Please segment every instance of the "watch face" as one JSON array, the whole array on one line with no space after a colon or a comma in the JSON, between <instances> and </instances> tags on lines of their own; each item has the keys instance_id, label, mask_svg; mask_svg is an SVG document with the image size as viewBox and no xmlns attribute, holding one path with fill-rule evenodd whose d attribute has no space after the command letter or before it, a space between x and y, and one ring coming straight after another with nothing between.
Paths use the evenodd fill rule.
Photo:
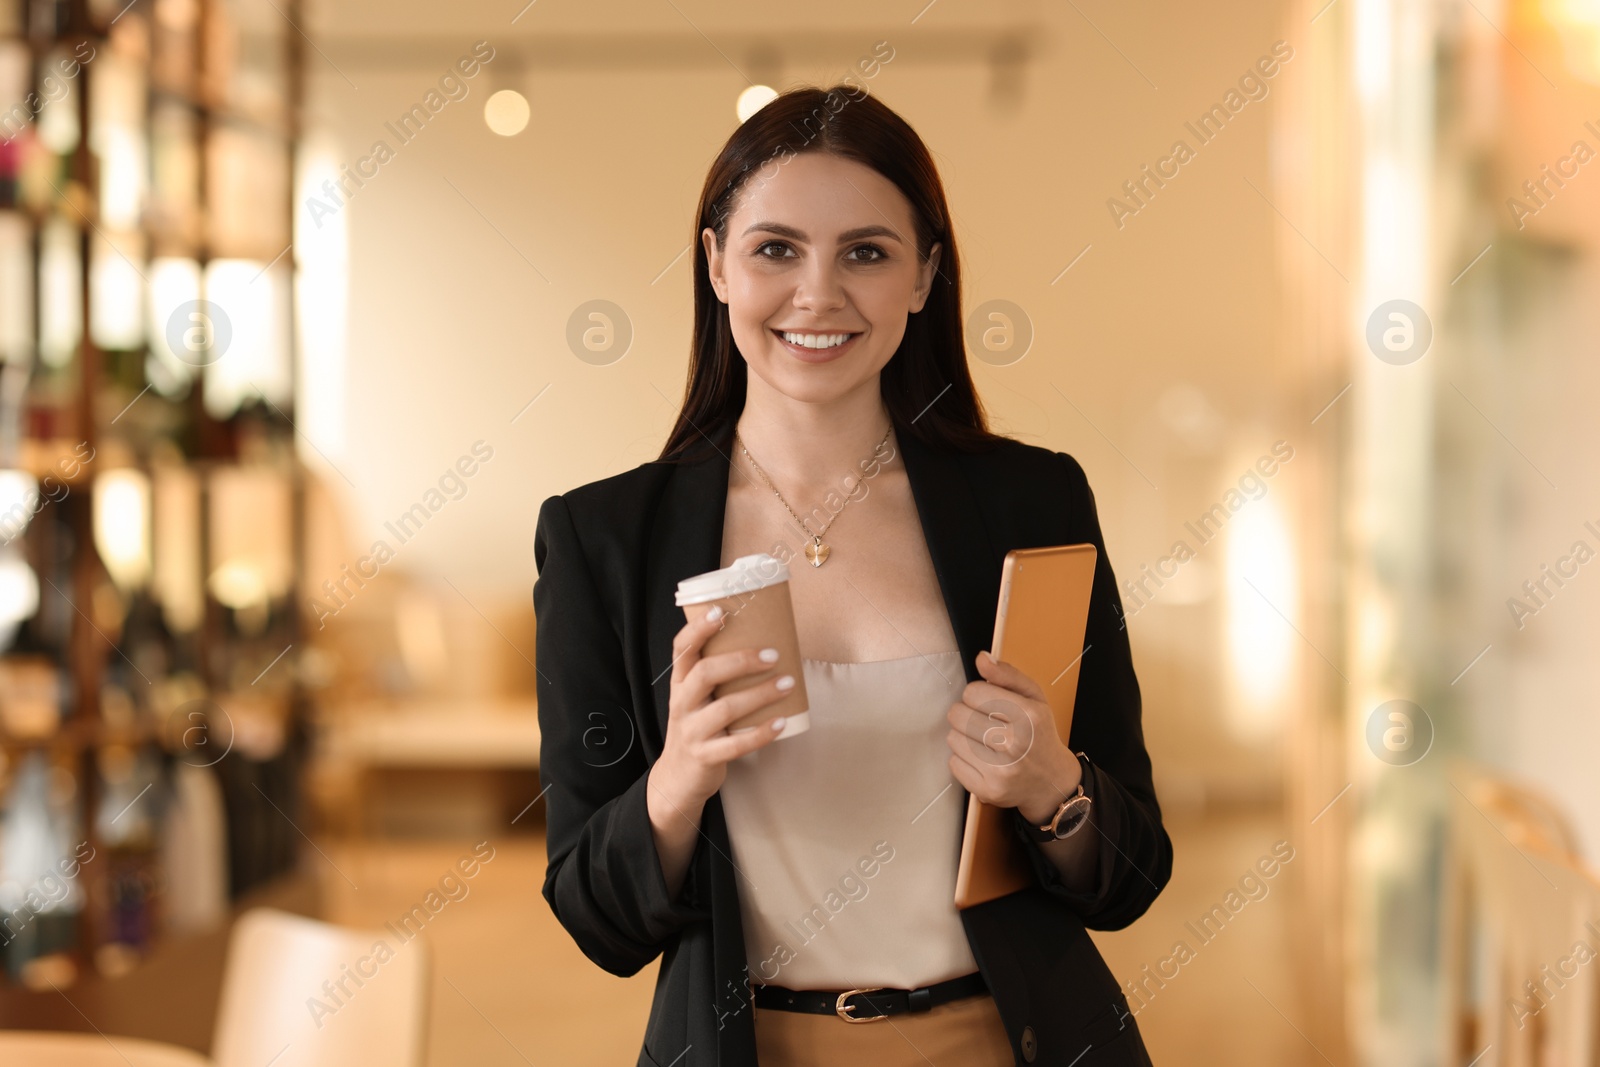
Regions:
<instances>
[{"instance_id":1,"label":"watch face","mask_svg":"<svg viewBox=\"0 0 1600 1067\"><path fill-rule=\"evenodd\" d=\"M1092 802L1087 796L1077 796L1068 801L1061 811L1055 823L1053 834L1056 839L1062 839L1078 829L1085 820Z\"/></svg>"}]
</instances>

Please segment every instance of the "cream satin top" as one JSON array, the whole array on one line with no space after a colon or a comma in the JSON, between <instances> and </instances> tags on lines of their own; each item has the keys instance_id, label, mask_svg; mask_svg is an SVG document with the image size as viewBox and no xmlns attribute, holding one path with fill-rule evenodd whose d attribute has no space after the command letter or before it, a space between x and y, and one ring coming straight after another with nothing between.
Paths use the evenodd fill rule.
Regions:
<instances>
[{"instance_id":1,"label":"cream satin top","mask_svg":"<svg viewBox=\"0 0 1600 1067\"><path fill-rule=\"evenodd\" d=\"M895 659L845 663L805 659L803 668L810 709L810 729L731 761L721 793L737 877L750 979L795 989L915 988L978 970L953 898L965 808L962 789L948 769L947 712L966 686L960 653L953 651Z\"/></svg>"}]
</instances>

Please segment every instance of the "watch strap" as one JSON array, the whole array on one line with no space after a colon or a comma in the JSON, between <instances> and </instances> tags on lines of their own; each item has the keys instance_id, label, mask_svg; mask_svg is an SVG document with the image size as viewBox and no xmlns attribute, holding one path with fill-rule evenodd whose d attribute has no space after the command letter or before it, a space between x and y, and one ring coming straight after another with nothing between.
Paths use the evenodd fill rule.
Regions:
<instances>
[{"instance_id":1,"label":"watch strap","mask_svg":"<svg viewBox=\"0 0 1600 1067\"><path fill-rule=\"evenodd\" d=\"M1082 771L1079 784L1072 795L1064 799L1053 814L1053 819L1042 825L1028 821L1017 808L1012 809L1026 836L1037 843L1044 844L1063 839L1075 832L1089 816L1093 803L1093 783L1088 757L1081 751L1078 756ZM1063 809L1081 798L1088 802L1076 806L1082 809L1074 814L1064 814ZM1050 821L1055 821L1056 831L1049 829Z\"/></svg>"}]
</instances>

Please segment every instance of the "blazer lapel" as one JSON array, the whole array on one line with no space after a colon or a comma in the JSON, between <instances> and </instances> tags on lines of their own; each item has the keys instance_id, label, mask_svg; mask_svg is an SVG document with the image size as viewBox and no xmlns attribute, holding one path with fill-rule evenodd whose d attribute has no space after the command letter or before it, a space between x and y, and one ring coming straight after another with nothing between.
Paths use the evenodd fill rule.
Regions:
<instances>
[{"instance_id":1,"label":"blazer lapel","mask_svg":"<svg viewBox=\"0 0 1600 1067\"><path fill-rule=\"evenodd\" d=\"M900 448L930 556L962 657L968 682L981 678L974 663L977 652L990 646L997 609L1002 558L990 537L962 453L926 445L910 434L897 432L896 439Z\"/></svg>"},{"instance_id":2,"label":"blazer lapel","mask_svg":"<svg viewBox=\"0 0 1600 1067\"><path fill-rule=\"evenodd\" d=\"M1001 558L988 532L962 453L924 444L909 433L896 432L897 441L932 562L962 657L967 681L977 680L976 653L990 644L998 600ZM720 567L733 427L731 422L706 437L712 448L706 458L674 465L648 542L654 551L646 567L649 666L660 740L664 738L668 716L672 640L685 622L682 610L675 604L676 584L684 578Z\"/></svg>"}]
</instances>

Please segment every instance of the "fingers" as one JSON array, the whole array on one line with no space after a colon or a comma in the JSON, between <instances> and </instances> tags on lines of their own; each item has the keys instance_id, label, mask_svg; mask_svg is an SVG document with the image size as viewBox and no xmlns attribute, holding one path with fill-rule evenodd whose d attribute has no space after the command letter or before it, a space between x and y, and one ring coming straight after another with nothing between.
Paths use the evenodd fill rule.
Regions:
<instances>
[{"instance_id":1,"label":"fingers","mask_svg":"<svg viewBox=\"0 0 1600 1067\"><path fill-rule=\"evenodd\" d=\"M783 724L783 717L736 731L727 729L731 724L753 711L781 699L793 689L793 676L781 676L715 700L678 721L675 727L686 735L690 749L700 763L721 765L764 746L777 738ZM780 685L786 679L792 684Z\"/></svg>"},{"instance_id":2,"label":"fingers","mask_svg":"<svg viewBox=\"0 0 1600 1067\"><path fill-rule=\"evenodd\" d=\"M980 770L953 753L946 762L950 772L960 785L984 803L993 803L993 794Z\"/></svg>"},{"instance_id":3,"label":"fingers","mask_svg":"<svg viewBox=\"0 0 1600 1067\"><path fill-rule=\"evenodd\" d=\"M999 768L1016 764L1028 756L1034 746L1035 734L1030 720L1023 718L1016 722L1008 722L975 712L963 705L955 705L946 717L952 726L946 737L950 749L967 761Z\"/></svg>"},{"instance_id":4,"label":"fingers","mask_svg":"<svg viewBox=\"0 0 1600 1067\"><path fill-rule=\"evenodd\" d=\"M1016 693L981 682L972 682L964 689L961 701L952 705L946 716L952 725L978 740L995 731L1022 737L1032 737L1050 717L1048 704L1027 700Z\"/></svg>"},{"instance_id":5,"label":"fingers","mask_svg":"<svg viewBox=\"0 0 1600 1067\"><path fill-rule=\"evenodd\" d=\"M704 750L708 757L723 762L729 762L755 750L765 747L777 739L786 720L783 716L753 727L729 732L725 736L713 737L704 743Z\"/></svg>"},{"instance_id":6,"label":"fingers","mask_svg":"<svg viewBox=\"0 0 1600 1067\"><path fill-rule=\"evenodd\" d=\"M1049 704L1043 696L1032 696L1007 686L1002 686L993 681L979 680L968 682L962 691L961 698L966 705L998 720L1015 721L1035 715L1050 717Z\"/></svg>"},{"instance_id":7,"label":"fingers","mask_svg":"<svg viewBox=\"0 0 1600 1067\"><path fill-rule=\"evenodd\" d=\"M793 688L793 676L781 675L745 689L730 693L709 703L694 712L690 717L694 734L702 738L710 738L725 730L734 722L752 712L785 697ZM787 677L789 684L782 684Z\"/></svg>"},{"instance_id":8,"label":"fingers","mask_svg":"<svg viewBox=\"0 0 1600 1067\"><path fill-rule=\"evenodd\" d=\"M1047 701L1047 695L1041 686L1021 670L1010 663L994 659L988 651L979 652L975 662L980 673L986 681L1011 691L1029 699ZM969 685L976 685L981 683L969 683Z\"/></svg>"},{"instance_id":9,"label":"fingers","mask_svg":"<svg viewBox=\"0 0 1600 1067\"><path fill-rule=\"evenodd\" d=\"M750 674L771 669L777 661L779 650L750 648L702 656L686 677L685 682L697 688L703 687L708 693L722 683Z\"/></svg>"},{"instance_id":10,"label":"fingers","mask_svg":"<svg viewBox=\"0 0 1600 1067\"><path fill-rule=\"evenodd\" d=\"M699 652L708 638L725 624L726 614L719 604L714 606L698 619L686 623L674 638L673 647L672 681L675 685L682 682L699 658Z\"/></svg>"},{"instance_id":11,"label":"fingers","mask_svg":"<svg viewBox=\"0 0 1600 1067\"><path fill-rule=\"evenodd\" d=\"M964 703L952 704L946 716L953 729L954 734L963 735L975 742L983 743L1022 732L1013 718L1004 714L1004 709L975 709Z\"/></svg>"},{"instance_id":12,"label":"fingers","mask_svg":"<svg viewBox=\"0 0 1600 1067\"><path fill-rule=\"evenodd\" d=\"M775 649L751 648L705 654L706 641L727 624L728 612L708 613L687 622L674 637L669 722L661 761L669 761L686 780L694 783L695 796L709 796L722 782L728 762L775 740L782 730L765 723L751 729L729 732L729 725L789 695L797 681L789 673L768 678L713 699L716 688L744 676L772 671L779 655Z\"/></svg>"}]
</instances>

